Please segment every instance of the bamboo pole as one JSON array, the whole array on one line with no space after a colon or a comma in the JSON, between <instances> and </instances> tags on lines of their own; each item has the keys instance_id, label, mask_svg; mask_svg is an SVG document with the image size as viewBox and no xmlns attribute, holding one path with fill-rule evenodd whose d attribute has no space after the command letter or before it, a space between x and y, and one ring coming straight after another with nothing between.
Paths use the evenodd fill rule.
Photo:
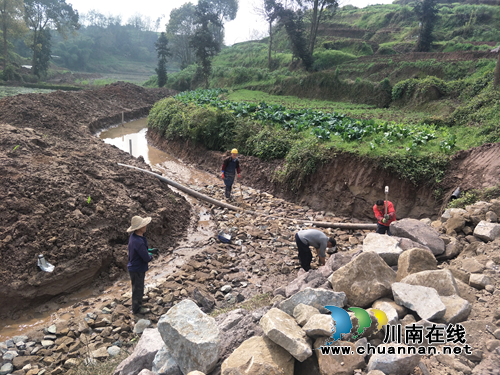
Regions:
<instances>
[{"instance_id":1,"label":"bamboo pole","mask_svg":"<svg viewBox=\"0 0 500 375\"><path fill-rule=\"evenodd\" d=\"M172 186L196 198L200 199L217 206L235 211L244 212L253 215L259 215L277 219L282 219L289 220L296 223L313 225L319 227L329 228L348 229L376 230L377 226L376 224L350 223L337 223L314 221L302 220L291 218L268 215L249 210L245 210L239 207L222 202L216 200L186 187L174 181L168 179L156 173L133 166L119 163L116 163L120 166L126 167L147 173Z\"/></svg>"}]
</instances>

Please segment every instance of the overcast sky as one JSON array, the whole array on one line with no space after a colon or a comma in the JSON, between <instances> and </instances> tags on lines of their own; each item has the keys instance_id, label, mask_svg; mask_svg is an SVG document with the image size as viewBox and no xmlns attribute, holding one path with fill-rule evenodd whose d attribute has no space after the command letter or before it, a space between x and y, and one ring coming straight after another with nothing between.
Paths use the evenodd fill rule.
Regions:
<instances>
[{"instance_id":1,"label":"overcast sky","mask_svg":"<svg viewBox=\"0 0 500 375\"><path fill-rule=\"evenodd\" d=\"M123 22L127 21L129 17L137 13L149 17L154 20L163 15L164 17L161 22L161 31L165 30L165 25L168 21L169 15L172 9L178 8L189 0L169 0L165 1L151 0L141 0L132 2L128 0L66 0L66 2L72 4L74 9L81 13L85 13L92 9L94 9L106 15L112 15L116 16L121 15ZM225 24L226 35L224 43L228 45L252 39L263 34L266 29L266 25L258 16L254 14L253 5L256 0L239 0L239 8L237 16L235 20ZM343 0L340 4L345 5L350 4L359 7L363 7L373 4L387 4L392 3L392 0ZM192 0L191 3L196 4L198 0Z\"/></svg>"}]
</instances>

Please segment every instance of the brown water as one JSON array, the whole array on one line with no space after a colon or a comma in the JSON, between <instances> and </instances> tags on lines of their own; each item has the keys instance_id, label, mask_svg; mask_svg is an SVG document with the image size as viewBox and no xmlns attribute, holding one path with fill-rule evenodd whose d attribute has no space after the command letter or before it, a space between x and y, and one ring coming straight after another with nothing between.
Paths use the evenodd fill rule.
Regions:
<instances>
[{"instance_id":1,"label":"brown water","mask_svg":"<svg viewBox=\"0 0 500 375\"><path fill-rule=\"evenodd\" d=\"M211 184L223 184L216 177L186 164L165 152L148 145L146 137L147 129L146 119L141 119L107 129L96 135L106 143L111 144L128 153L130 140L132 140L132 155L136 157L143 156L144 160L158 173L163 175L167 178L189 187ZM39 329L84 314L88 307L84 306L72 307L84 300L96 306L101 302L105 302L130 290L128 276L124 277L102 292L88 288L66 296L62 301L58 298L34 309L27 309L17 320L5 319L0 322L0 342L17 335L23 335L32 330ZM208 208L197 200L175 189L170 187L186 198L192 207L192 222L185 238L169 256L161 256L151 264L150 270L146 275L146 287L159 285L167 276L185 263L191 256L196 255L207 241L215 235L215 226L211 220L211 216Z\"/></svg>"}]
</instances>

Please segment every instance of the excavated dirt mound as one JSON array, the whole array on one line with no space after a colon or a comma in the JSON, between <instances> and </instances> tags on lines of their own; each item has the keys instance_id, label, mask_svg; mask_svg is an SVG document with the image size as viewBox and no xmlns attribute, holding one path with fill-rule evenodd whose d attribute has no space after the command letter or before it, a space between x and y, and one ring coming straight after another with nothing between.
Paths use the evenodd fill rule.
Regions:
<instances>
[{"instance_id":1,"label":"excavated dirt mound","mask_svg":"<svg viewBox=\"0 0 500 375\"><path fill-rule=\"evenodd\" d=\"M57 295L78 289L100 276L100 282L116 278L122 269L126 269L128 235L126 231L133 215L152 216L147 235L150 247L158 247L161 251L173 245L184 233L189 223L190 213L187 202L154 177L117 166L117 161L149 169L141 158L136 159L96 138L92 133L107 125L120 122L123 111L126 119L136 118L147 114L154 102L173 93L168 90L148 90L131 84L117 83L100 89L77 92L56 92L49 94L31 94L0 99L0 264L0 316L15 316L15 312L29 304L33 306ZM42 272L37 266L37 254L44 254L47 261L55 265L53 273Z\"/></svg>"}]
</instances>

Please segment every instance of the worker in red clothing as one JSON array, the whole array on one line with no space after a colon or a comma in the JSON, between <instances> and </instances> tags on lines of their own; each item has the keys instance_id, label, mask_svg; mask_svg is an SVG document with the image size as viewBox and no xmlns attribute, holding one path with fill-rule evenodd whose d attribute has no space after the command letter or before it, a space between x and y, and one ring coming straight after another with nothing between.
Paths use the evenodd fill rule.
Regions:
<instances>
[{"instance_id":1,"label":"worker in red clothing","mask_svg":"<svg viewBox=\"0 0 500 375\"><path fill-rule=\"evenodd\" d=\"M381 200L377 200L375 206L374 204L373 209L377 222L378 220L376 233L383 234L387 233L391 237L390 228L390 224L396 220L396 216L394 207L392 203L393 202ZM386 210L385 209L387 203L387 214L385 214Z\"/></svg>"},{"instance_id":2,"label":"worker in red clothing","mask_svg":"<svg viewBox=\"0 0 500 375\"><path fill-rule=\"evenodd\" d=\"M241 180L241 171L238 156L238 150L234 148L231 151L231 156L224 159L222 167L222 178L225 184L225 196L227 200L231 200L231 194L232 186L234 182L236 174L236 172Z\"/></svg>"}]
</instances>

